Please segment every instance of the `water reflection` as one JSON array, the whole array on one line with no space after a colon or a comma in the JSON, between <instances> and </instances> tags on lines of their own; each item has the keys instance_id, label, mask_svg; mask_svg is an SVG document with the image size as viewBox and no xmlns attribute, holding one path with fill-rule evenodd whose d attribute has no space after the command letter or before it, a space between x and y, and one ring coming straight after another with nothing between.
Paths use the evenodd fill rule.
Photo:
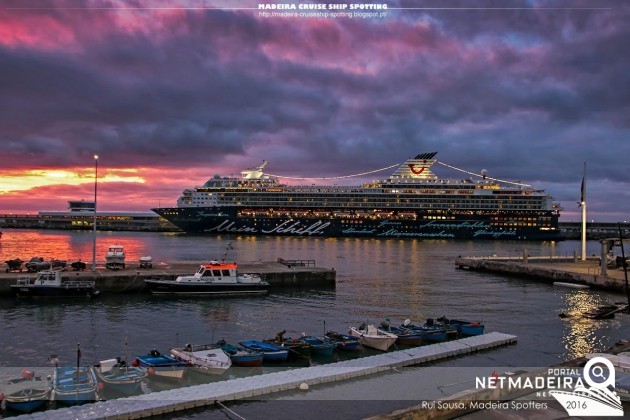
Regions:
<instances>
[{"instance_id":1,"label":"water reflection","mask_svg":"<svg viewBox=\"0 0 630 420\"><path fill-rule=\"evenodd\" d=\"M603 304L603 300L601 296L590 291L580 290L568 293L564 296L565 308L564 314L566 315L562 340L566 349L565 360L581 357L605 348L608 329L618 327L619 322L613 319L609 320L597 320L586 318L582 316L583 312L597 307Z\"/></svg>"}]
</instances>

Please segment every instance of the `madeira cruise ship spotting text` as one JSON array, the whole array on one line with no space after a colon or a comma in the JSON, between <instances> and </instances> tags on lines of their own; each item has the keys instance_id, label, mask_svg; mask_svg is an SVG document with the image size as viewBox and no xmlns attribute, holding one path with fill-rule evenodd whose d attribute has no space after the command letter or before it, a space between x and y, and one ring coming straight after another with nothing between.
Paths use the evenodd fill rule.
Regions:
<instances>
[{"instance_id":1,"label":"madeira cruise ship spotting text","mask_svg":"<svg viewBox=\"0 0 630 420\"><path fill-rule=\"evenodd\" d=\"M436 161L434 153L425 153L408 160L387 179L358 186L292 186L279 183L277 178L262 172L267 162L255 168L242 171L240 178L214 177L202 186L184 190L175 208L155 208L154 211L188 233L263 235L280 235L322 237L375 237L392 238L561 240L558 228L559 207L545 191L535 189L528 185L490 179L483 174L480 180L465 179L461 180L439 179L430 169Z\"/></svg>"}]
</instances>

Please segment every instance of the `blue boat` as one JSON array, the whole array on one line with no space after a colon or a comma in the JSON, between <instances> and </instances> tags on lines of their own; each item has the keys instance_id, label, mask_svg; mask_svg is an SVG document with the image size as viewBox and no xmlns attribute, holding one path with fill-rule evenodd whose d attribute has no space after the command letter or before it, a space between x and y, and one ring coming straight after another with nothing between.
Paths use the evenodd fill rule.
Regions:
<instances>
[{"instance_id":1,"label":"blue boat","mask_svg":"<svg viewBox=\"0 0 630 420\"><path fill-rule=\"evenodd\" d=\"M329 342L333 344L336 350L341 351L360 351L362 348L359 342L357 337L333 331L329 331L325 333L324 339Z\"/></svg>"},{"instance_id":2,"label":"blue boat","mask_svg":"<svg viewBox=\"0 0 630 420\"><path fill-rule=\"evenodd\" d=\"M301 336L298 340L309 345L310 350L312 355L313 354L327 356L329 356L333 354L335 347L332 343L326 342L318 337L310 336Z\"/></svg>"},{"instance_id":3,"label":"blue boat","mask_svg":"<svg viewBox=\"0 0 630 420\"><path fill-rule=\"evenodd\" d=\"M271 339L264 339L263 342L279 346L288 350L289 359L293 358L304 359L309 359L311 352L311 347L306 343L295 338L283 337L287 330L282 330L276 334L275 338Z\"/></svg>"},{"instance_id":4,"label":"blue boat","mask_svg":"<svg viewBox=\"0 0 630 420\"><path fill-rule=\"evenodd\" d=\"M53 400L70 405L77 405L95 401L97 389L97 380L94 371L91 367L63 366L65 367L55 367L53 375Z\"/></svg>"},{"instance_id":5,"label":"blue boat","mask_svg":"<svg viewBox=\"0 0 630 420\"><path fill-rule=\"evenodd\" d=\"M180 380L184 377L185 369L188 365L187 363L172 357L164 355L155 349L154 349L144 356L136 356L136 364L147 372L150 378L155 379Z\"/></svg>"},{"instance_id":6,"label":"blue boat","mask_svg":"<svg viewBox=\"0 0 630 420\"><path fill-rule=\"evenodd\" d=\"M449 319L442 317L436 320L440 322L447 326L450 326L456 329L458 333L463 336L472 336L483 335L485 327L484 324L477 322L471 322L460 320L453 319Z\"/></svg>"},{"instance_id":7,"label":"blue boat","mask_svg":"<svg viewBox=\"0 0 630 420\"><path fill-rule=\"evenodd\" d=\"M98 366L94 369L96 374L99 388L118 394L131 395L138 393L142 382L148 375L147 371L138 367L130 365L118 358L100 361Z\"/></svg>"},{"instance_id":8,"label":"blue boat","mask_svg":"<svg viewBox=\"0 0 630 420\"><path fill-rule=\"evenodd\" d=\"M257 367L262 365L264 354L261 352L251 350L244 347L229 344L224 340L220 340L217 344L223 351L229 355L233 365L243 367Z\"/></svg>"},{"instance_id":9,"label":"blue boat","mask_svg":"<svg viewBox=\"0 0 630 420\"><path fill-rule=\"evenodd\" d=\"M44 405L49 398L50 388L50 383L45 379L40 376L35 376L34 372L25 368L22 371L22 376L18 378L12 379L0 384L0 391L4 396L4 409L17 411L23 413L30 413L38 409Z\"/></svg>"},{"instance_id":10,"label":"blue boat","mask_svg":"<svg viewBox=\"0 0 630 420\"><path fill-rule=\"evenodd\" d=\"M282 362L287 360L289 351L287 349L277 345L254 340L240 342L239 344L244 347L251 350L256 351L263 353L263 360L271 362Z\"/></svg>"},{"instance_id":11,"label":"blue boat","mask_svg":"<svg viewBox=\"0 0 630 420\"><path fill-rule=\"evenodd\" d=\"M409 347L422 345L424 341L426 333L424 331L417 329L411 329L403 327L394 327L390 325L388 321L381 324L381 328L386 331L397 335L398 337L396 341L396 344Z\"/></svg>"},{"instance_id":12,"label":"blue boat","mask_svg":"<svg viewBox=\"0 0 630 420\"><path fill-rule=\"evenodd\" d=\"M407 319L399 328L421 333L423 338L423 341L429 343L442 342L448 340L448 334L447 330L444 326L435 324L432 319L428 319L426 323L422 326L417 326L410 323L410 320Z\"/></svg>"}]
</instances>

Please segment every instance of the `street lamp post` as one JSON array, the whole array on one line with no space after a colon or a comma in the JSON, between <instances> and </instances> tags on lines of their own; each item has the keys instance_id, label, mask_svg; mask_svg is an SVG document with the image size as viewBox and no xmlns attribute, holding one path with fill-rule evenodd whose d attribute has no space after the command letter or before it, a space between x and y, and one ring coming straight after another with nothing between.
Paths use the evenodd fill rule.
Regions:
<instances>
[{"instance_id":1,"label":"street lamp post","mask_svg":"<svg viewBox=\"0 0 630 420\"><path fill-rule=\"evenodd\" d=\"M98 168L98 155L94 155L95 170L94 175L94 204L93 227L93 238L92 267L92 271L95 272L96 270L96 233L97 219L96 215L97 207L97 190Z\"/></svg>"}]
</instances>

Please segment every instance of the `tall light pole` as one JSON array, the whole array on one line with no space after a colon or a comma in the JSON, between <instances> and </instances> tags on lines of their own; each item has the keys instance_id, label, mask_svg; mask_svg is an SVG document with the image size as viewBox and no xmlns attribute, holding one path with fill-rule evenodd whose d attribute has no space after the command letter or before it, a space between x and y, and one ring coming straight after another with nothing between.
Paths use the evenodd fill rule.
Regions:
<instances>
[{"instance_id":1,"label":"tall light pole","mask_svg":"<svg viewBox=\"0 0 630 420\"><path fill-rule=\"evenodd\" d=\"M581 243L581 249L582 255L581 260L586 262L586 200L586 162L584 162L583 178L581 186L581 199L580 204L582 212L582 219L581 217L582 222Z\"/></svg>"},{"instance_id":2,"label":"tall light pole","mask_svg":"<svg viewBox=\"0 0 630 420\"><path fill-rule=\"evenodd\" d=\"M92 271L95 272L96 270L96 233L97 219L96 215L97 207L97 190L98 168L98 155L94 155L95 170L94 175L94 204L93 227L93 238L92 267Z\"/></svg>"}]
</instances>

